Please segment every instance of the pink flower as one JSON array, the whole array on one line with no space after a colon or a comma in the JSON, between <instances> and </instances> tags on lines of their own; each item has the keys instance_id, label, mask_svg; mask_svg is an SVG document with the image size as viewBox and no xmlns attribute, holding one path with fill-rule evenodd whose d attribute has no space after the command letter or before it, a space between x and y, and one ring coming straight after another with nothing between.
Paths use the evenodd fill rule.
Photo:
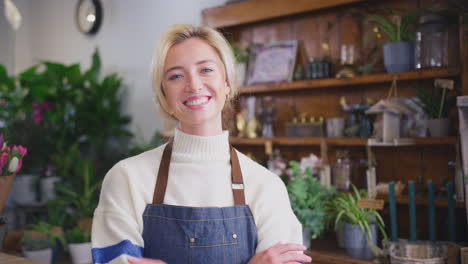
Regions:
<instances>
[{"instance_id":1,"label":"pink flower","mask_svg":"<svg viewBox=\"0 0 468 264\"><path fill-rule=\"evenodd\" d=\"M48 111L48 110L52 109L52 104L49 102L44 102L42 105L42 110Z\"/></svg>"},{"instance_id":2,"label":"pink flower","mask_svg":"<svg viewBox=\"0 0 468 264\"><path fill-rule=\"evenodd\" d=\"M3 168L8 161L9 159L9 154L7 153L1 153L0 156L0 168Z\"/></svg>"},{"instance_id":3,"label":"pink flower","mask_svg":"<svg viewBox=\"0 0 468 264\"><path fill-rule=\"evenodd\" d=\"M22 156L23 158L27 153L27 149L22 146L18 145L16 145L11 147L11 153L14 155L18 155L18 154Z\"/></svg>"}]
</instances>

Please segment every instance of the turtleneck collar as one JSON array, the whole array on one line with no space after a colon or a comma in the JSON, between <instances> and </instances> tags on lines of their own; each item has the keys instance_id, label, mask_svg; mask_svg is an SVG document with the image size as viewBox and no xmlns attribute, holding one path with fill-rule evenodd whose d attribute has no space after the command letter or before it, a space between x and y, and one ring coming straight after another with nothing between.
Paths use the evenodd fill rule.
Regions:
<instances>
[{"instance_id":1,"label":"turtleneck collar","mask_svg":"<svg viewBox=\"0 0 468 264\"><path fill-rule=\"evenodd\" d=\"M173 152L175 154L190 155L209 156L214 157L212 156L224 157L229 156L229 132L224 130L221 134L213 136L197 136L188 134L183 132L176 128L175 129L174 135Z\"/></svg>"}]
</instances>

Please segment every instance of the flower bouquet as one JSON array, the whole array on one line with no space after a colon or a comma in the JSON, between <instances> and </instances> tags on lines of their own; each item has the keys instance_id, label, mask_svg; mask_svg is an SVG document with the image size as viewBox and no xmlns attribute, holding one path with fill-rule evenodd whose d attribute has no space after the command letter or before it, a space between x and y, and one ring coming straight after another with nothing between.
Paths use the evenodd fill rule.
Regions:
<instances>
[{"instance_id":1,"label":"flower bouquet","mask_svg":"<svg viewBox=\"0 0 468 264\"><path fill-rule=\"evenodd\" d=\"M22 165L22 158L27 154L27 149L22 146L17 145L9 146L7 142L5 141L2 133L0 133L0 213L1 213L5 204L10 190L17 172L21 169Z\"/></svg>"}]
</instances>

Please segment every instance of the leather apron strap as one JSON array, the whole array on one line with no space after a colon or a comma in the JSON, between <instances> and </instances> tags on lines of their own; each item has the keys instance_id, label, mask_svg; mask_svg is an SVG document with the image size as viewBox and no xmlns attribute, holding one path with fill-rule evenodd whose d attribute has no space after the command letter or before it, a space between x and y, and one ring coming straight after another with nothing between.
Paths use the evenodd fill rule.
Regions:
<instances>
[{"instance_id":1,"label":"leather apron strap","mask_svg":"<svg viewBox=\"0 0 468 264\"><path fill-rule=\"evenodd\" d=\"M167 185L168 181L169 169L172 151L173 139L170 139L164 150L159 168L157 179L153 196L153 204L163 204L164 199ZM232 187L234 200L235 205L245 205L245 197L243 179L242 173L240 167L240 165L236 151L232 146L230 146L231 172Z\"/></svg>"}]
</instances>

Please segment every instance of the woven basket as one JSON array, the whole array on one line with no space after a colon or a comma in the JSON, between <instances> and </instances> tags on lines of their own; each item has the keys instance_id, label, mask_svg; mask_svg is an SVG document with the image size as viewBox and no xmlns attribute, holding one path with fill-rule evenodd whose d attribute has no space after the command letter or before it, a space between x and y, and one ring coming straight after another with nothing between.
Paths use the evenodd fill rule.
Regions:
<instances>
[{"instance_id":1,"label":"woven basket","mask_svg":"<svg viewBox=\"0 0 468 264\"><path fill-rule=\"evenodd\" d=\"M423 241L411 242L404 240L400 240L397 242L393 242L390 246L390 259L392 264L446 264L448 257L447 244L442 242L435 242Z\"/></svg>"}]
</instances>

